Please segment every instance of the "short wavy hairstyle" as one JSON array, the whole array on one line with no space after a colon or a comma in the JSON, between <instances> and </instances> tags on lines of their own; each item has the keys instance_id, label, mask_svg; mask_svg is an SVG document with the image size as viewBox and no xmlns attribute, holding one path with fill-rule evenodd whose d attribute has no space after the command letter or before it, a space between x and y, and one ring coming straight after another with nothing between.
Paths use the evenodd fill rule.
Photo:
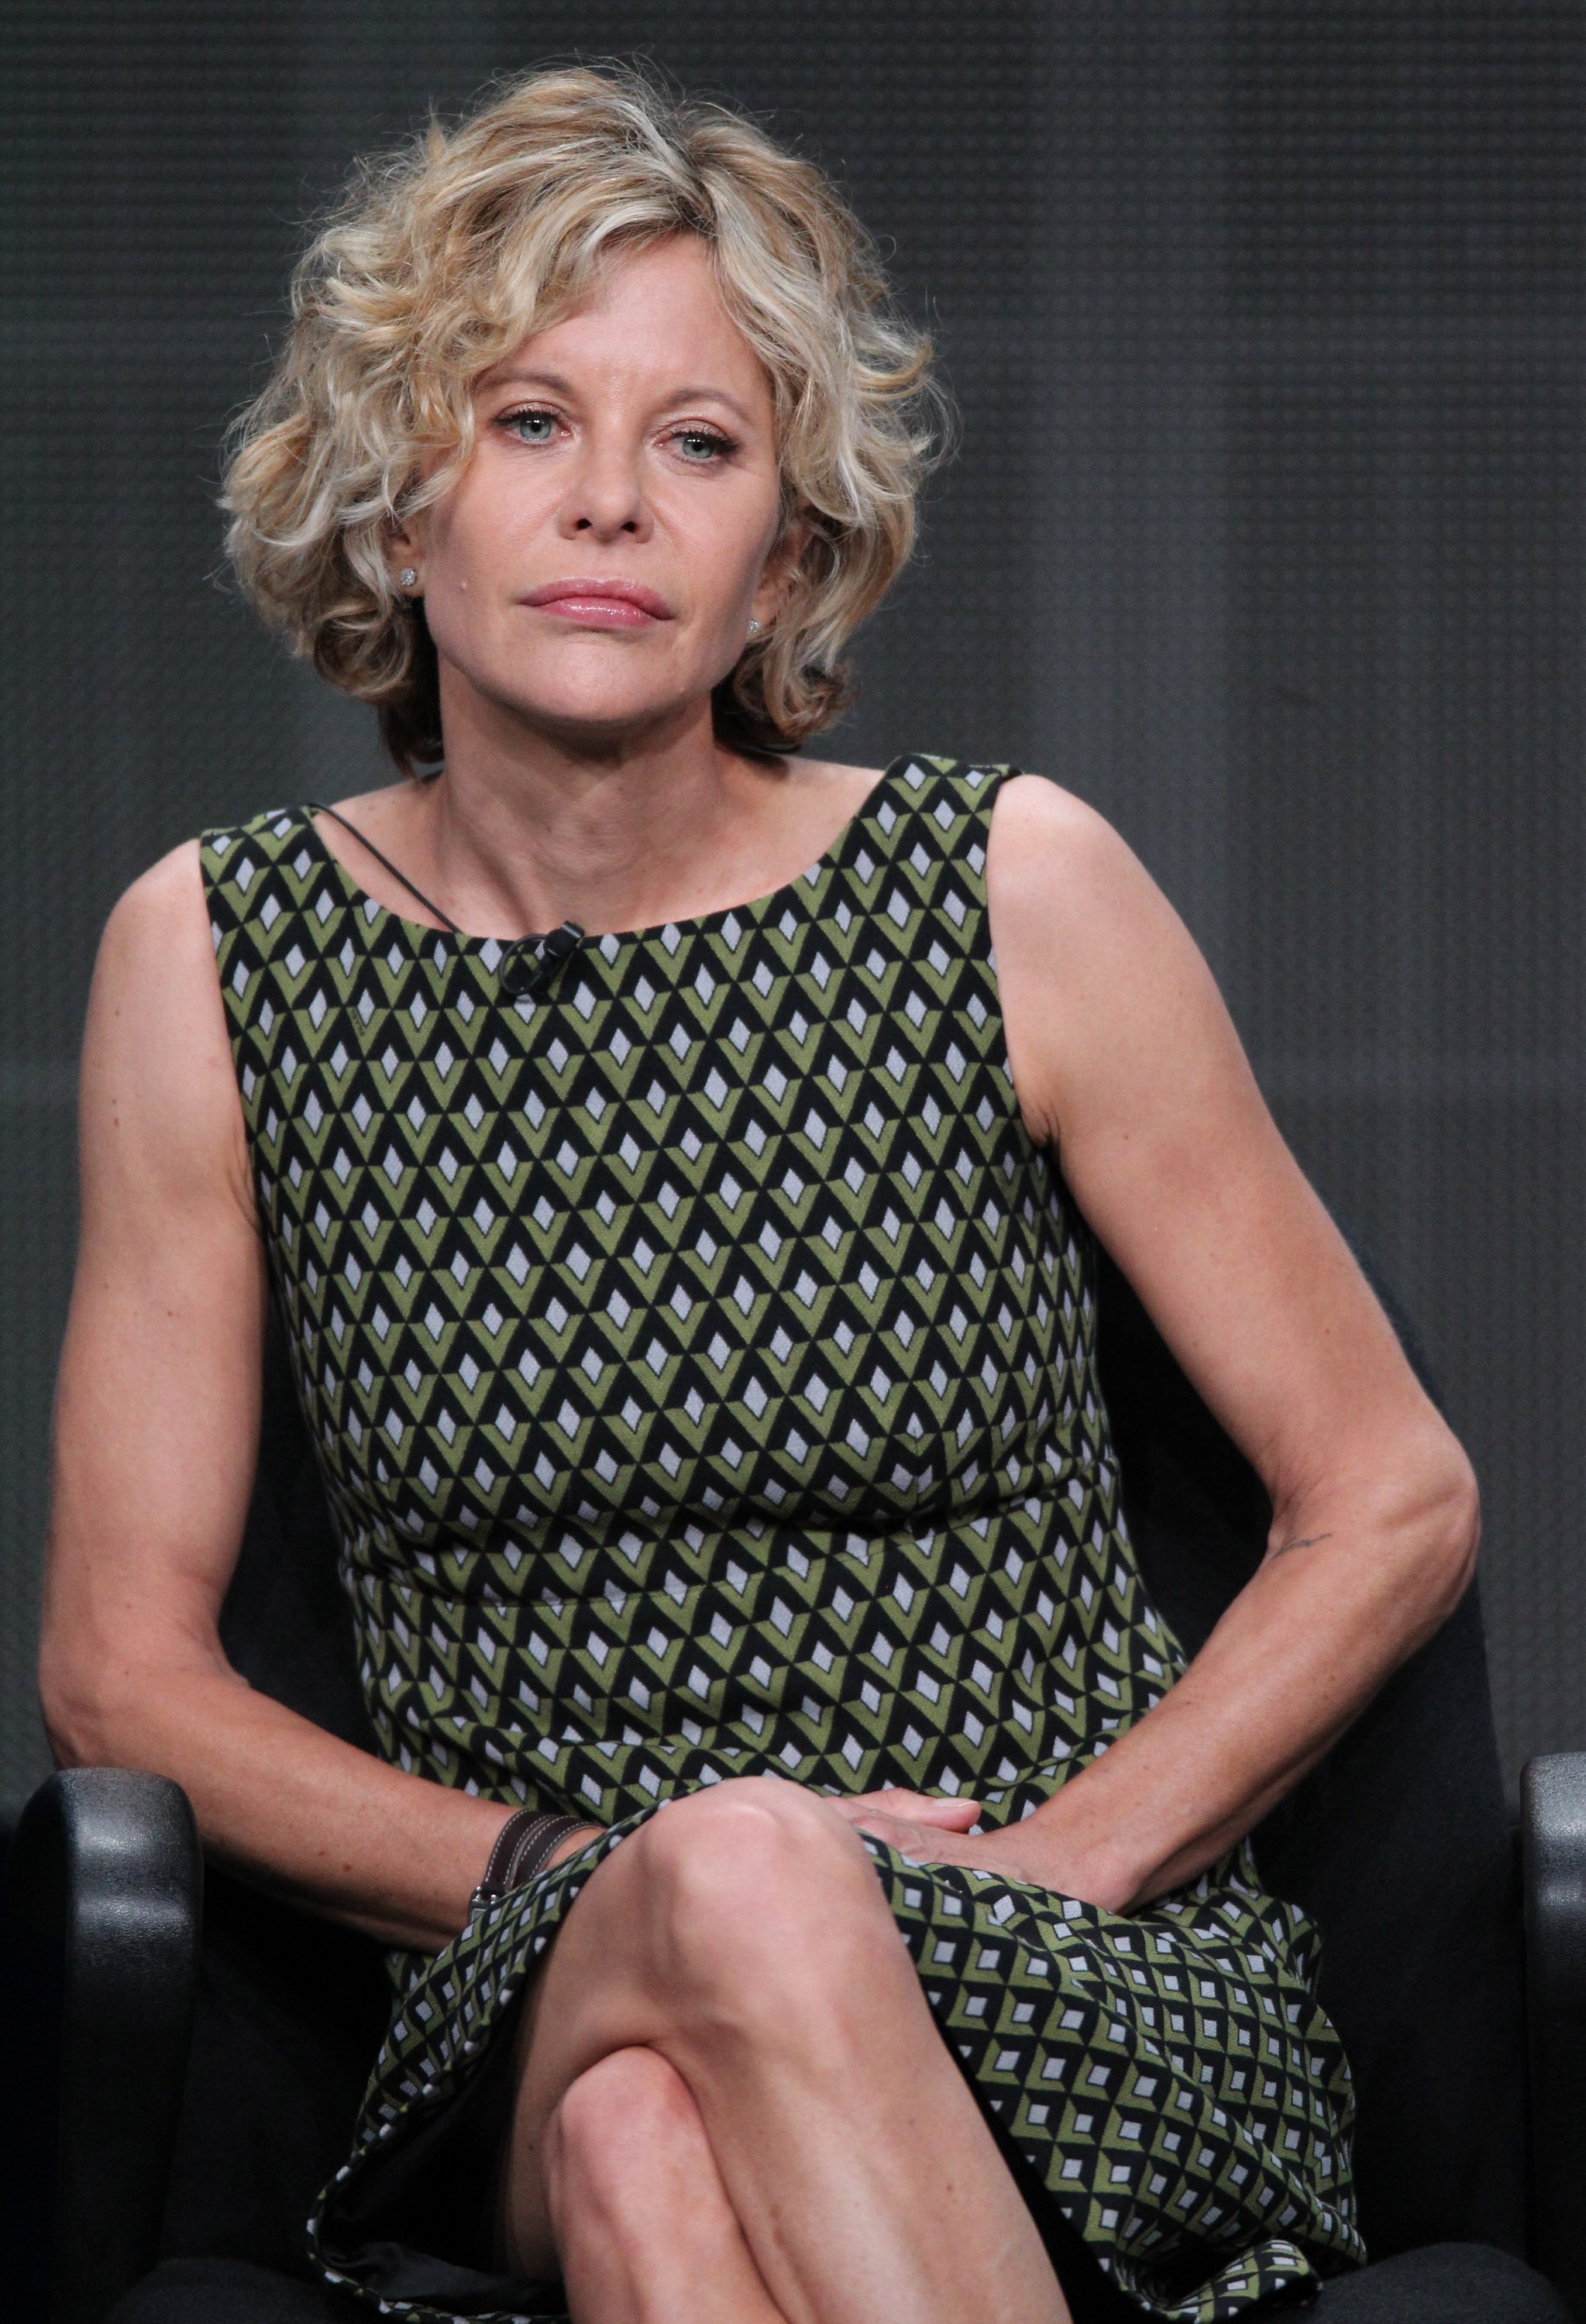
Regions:
<instances>
[{"instance_id":1,"label":"short wavy hairstyle","mask_svg":"<svg viewBox=\"0 0 1586 2324\"><path fill-rule=\"evenodd\" d=\"M725 106L681 97L643 69L614 65L540 70L500 89L453 129L438 124L397 152L359 164L342 200L314 236L292 278L290 330L269 383L233 429L223 494L232 565L254 607L331 684L375 706L389 754L410 775L441 758L438 663L422 610L394 589L388 567L391 528L442 497L474 451L474 386L528 335L565 317L587 298L613 259L679 233L698 236L709 248L724 306L766 367L774 396L785 528L801 521L806 534L786 604L715 692L715 724L723 741L753 752L791 750L834 718L853 692L842 651L855 628L881 600L912 549L922 469L944 439L948 408L930 377L930 342L898 312L873 244L824 172Z\"/></svg>"}]
</instances>

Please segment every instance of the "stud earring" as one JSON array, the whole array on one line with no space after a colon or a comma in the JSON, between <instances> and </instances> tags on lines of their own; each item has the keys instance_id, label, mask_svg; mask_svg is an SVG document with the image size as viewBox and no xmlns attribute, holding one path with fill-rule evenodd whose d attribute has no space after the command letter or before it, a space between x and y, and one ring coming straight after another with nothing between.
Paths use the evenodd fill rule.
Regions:
<instances>
[{"instance_id":1,"label":"stud earring","mask_svg":"<svg viewBox=\"0 0 1586 2324\"><path fill-rule=\"evenodd\" d=\"M750 637L753 636L760 632L761 625L761 622L756 618L751 617L748 626Z\"/></svg>"},{"instance_id":2,"label":"stud earring","mask_svg":"<svg viewBox=\"0 0 1586 2324\"><path fill-rule=\"evenodd\" d=\"M399 584L404 589L410 590L415 586L419 577L417 568L410 565L402 567L399 575Z\"/></svg>"}]
</instances>

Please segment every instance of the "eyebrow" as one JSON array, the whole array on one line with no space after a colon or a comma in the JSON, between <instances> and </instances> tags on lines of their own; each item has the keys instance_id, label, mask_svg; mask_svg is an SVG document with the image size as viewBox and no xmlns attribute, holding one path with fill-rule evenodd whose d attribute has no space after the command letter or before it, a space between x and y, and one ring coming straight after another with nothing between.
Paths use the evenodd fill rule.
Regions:
<instances>
[{"instance_id":1,"label":"eyebrow","mask_svg":"<svg viewBox=\"0 0 1586 2324\"><path fill-rule=\"evenodd\" d=\"M492 374L490 384L494 387L537 386L572 399L576 392L571 382L560 374L539 370L513 368ZM669 409L701 400L715 401L728 407L746 425L752 424L752 416L740 400L723 388L705 383L696 383L678 389L665 400Z\"/></svg>"}]
</instances>

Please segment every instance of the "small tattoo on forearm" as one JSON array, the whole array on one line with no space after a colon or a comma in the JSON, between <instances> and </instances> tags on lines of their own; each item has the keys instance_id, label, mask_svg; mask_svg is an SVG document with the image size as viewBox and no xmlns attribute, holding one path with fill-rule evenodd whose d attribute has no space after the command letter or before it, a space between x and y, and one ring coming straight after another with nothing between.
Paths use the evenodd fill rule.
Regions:
<instances>
[{"instance_id":1,"label":"small tattoo on forearm","mask_svg":"<svg viewBox=\"0 0 1586 2324\"><path fill-rule=\"evenodd\" d=\"M1289 1551L1312 1546L1333 1537L1329 1532L1315 1536L1293 1538L1282 1545L1270 1554L1275 1557L1281 1556Z\"/></svg>"}]
</instances>

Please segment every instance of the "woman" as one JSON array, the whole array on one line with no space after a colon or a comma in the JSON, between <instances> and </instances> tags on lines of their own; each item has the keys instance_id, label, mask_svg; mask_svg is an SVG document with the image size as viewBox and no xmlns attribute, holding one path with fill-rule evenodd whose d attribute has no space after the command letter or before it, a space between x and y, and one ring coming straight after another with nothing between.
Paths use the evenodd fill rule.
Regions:
<instances>
[{"instance_id":1,"label":"woman","mask_svg":"<svg viewBox=\"0 0 1586 2324\"><path fill-rule=\"evenodd\" d=\"M578 69L531 78L364 180L303 263L278 377L244 424L228 481L234 558L254 600L330 681L374 704L402 780L370 796L278 810L175 852L121 900L104 938L84 1052L84 1241L63 1367L42 1692L60 1758L162 1768L188 1788L208 1847L246 1876L391 1942L399 1997L351 2153L310 2225L325 2275L401 2316L544 2315L741 2324L1055 2324L1102 2268L1148 2314L1209 2319L1354 2263L1347 2065L1314 1996L1314 1932L1262 1889L1243 1837L1457 1601L1475 1554L1473 1480L1265 1111L1205 967L1144 872L1099 818L1046 780L908 755L881 771L788 756L841 706L843 645L908 551L927 351L890 311L871 251L820 175L728 112L674 103L641 78ZM1188 1671L1140 1586L1093 1368L1093 1230L1119 1259L1201 1392L1262 1473L1276 1511L1270 1555ZM277 1300L338 1525L379 1759L250 1692L217 1639L255 1457L262 1333Z\"/></svg>"}]
</instances>

